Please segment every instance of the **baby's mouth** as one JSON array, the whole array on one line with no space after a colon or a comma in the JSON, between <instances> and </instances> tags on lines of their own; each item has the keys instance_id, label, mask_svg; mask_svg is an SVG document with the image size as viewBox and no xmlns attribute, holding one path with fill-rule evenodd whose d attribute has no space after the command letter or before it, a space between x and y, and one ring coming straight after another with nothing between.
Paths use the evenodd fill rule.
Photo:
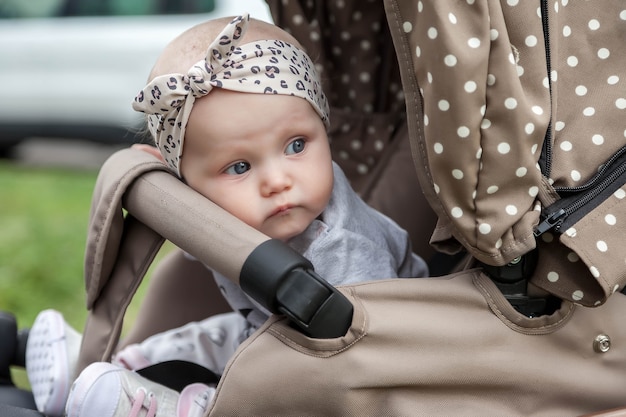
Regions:
<instances>
[{"instance_id":1,"label":"baby's mouth","mask_svg":"<svg viewBox=\"0 0 626 417\"><path fill-rule=\"evenodd\" d=\"M270 217L278 216L286 214L291 211L291 209L295 206L287 204L286 205L282 205L277 207L270 215Z\"/></svg>"}]
</instances>

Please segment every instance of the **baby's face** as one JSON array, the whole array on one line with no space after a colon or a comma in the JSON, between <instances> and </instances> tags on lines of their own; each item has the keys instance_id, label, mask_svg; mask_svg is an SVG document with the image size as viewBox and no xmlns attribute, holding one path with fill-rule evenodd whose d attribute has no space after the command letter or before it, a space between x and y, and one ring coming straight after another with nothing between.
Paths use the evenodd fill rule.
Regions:
<instances>
[{"instance_id":1,"label":"baby's face","mask_svg":"<svg viewBox=\"0 0 626 417\"><path fill-rule=\"evenodd\" d=\"M190 186L249 225L271 237L285 241L301 233L324 209L329 202L333 181L331 155L324 124L309 103L301 98L283 95L253 94L214 89L211 93L195 102L187 125L181 167L182 176Z\"/></svg>"}]
</instances>

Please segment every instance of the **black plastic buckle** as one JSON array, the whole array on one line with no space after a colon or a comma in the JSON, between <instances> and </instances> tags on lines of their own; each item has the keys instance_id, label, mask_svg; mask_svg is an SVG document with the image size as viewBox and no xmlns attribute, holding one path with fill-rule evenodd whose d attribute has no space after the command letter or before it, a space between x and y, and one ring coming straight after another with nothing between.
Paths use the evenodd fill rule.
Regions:
<instances>
[{"instance_id":1,"label":"black plastic buckle","mask_svg":"<svg viewBox=\"0 0 626 417\"><path fill-rule=\"evenodd\" d=\"M517 311L529 317L535 317L547 314L549 302L548 298L542 297L529 297L527 294L528 280L534 272L537 264L538 254L537 248L527 254L517 257L507 264L503 266L494 266L481 263L483 270L492 280L500 290L505 297Z\"/></svg>"},{"instance_id":2,"label":"black plastic buckle","mask_svg":"<svg viewBox=\"0 0 626 417\"><path fill-rule=\"evenodd\" d=\"M243 291L273 313L284 314L307 335L316 338L332 338L344 336L352 323L353 307L350 301L340 292L317 274L308 260L279 240L271 239L260 244L247 258L240 273L240 285Z\"/></svg>"}]
</instances>

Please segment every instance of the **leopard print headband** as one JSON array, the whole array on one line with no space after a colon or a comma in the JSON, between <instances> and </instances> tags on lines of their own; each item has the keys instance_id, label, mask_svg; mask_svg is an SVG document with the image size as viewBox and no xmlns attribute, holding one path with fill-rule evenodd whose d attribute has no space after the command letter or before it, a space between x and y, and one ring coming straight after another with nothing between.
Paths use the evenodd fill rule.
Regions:
<instances>
[{"instance_id":1,"label":"leopard print headband","mask_svg":"<svg viewBox=\"0 0 626 417\"><path fill-rule=\"evenodd\" d=\"M226 26L208 48L206 57L191 67L187 74L169 74L156 77L135 97L132 105L135 110L148 114L148 127L166 163L180 177L180 161L182 155L185 130L195 99L207 95L215 87L239 92L290 95L304 98L311 104L327 127L329 126L329 108L327 100L321 88L321 83L313 64L305 52L290 44L280 40L260 40L237 46L249 23L249 14L235 18Z\"/></svg>"}]
</instances>

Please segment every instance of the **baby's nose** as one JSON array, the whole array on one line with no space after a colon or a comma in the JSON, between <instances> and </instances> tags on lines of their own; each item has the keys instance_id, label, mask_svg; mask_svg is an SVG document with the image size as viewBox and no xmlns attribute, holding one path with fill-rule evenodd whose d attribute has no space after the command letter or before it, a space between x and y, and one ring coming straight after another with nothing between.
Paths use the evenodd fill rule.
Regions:
<instances>
[{"instance_id":1,"label":"baby's nose","mask_svg":"<svg viewBox=\"0 0 626 417\"><path fill-rule=\"evenodd\" d=\"M262 194L265 196L269 196L273 194L279 193L290 188L291 186L291 181L290 177L284 170L280 169L272 169L265 173L261 187Z\"/></svg>"}]
</instances>

